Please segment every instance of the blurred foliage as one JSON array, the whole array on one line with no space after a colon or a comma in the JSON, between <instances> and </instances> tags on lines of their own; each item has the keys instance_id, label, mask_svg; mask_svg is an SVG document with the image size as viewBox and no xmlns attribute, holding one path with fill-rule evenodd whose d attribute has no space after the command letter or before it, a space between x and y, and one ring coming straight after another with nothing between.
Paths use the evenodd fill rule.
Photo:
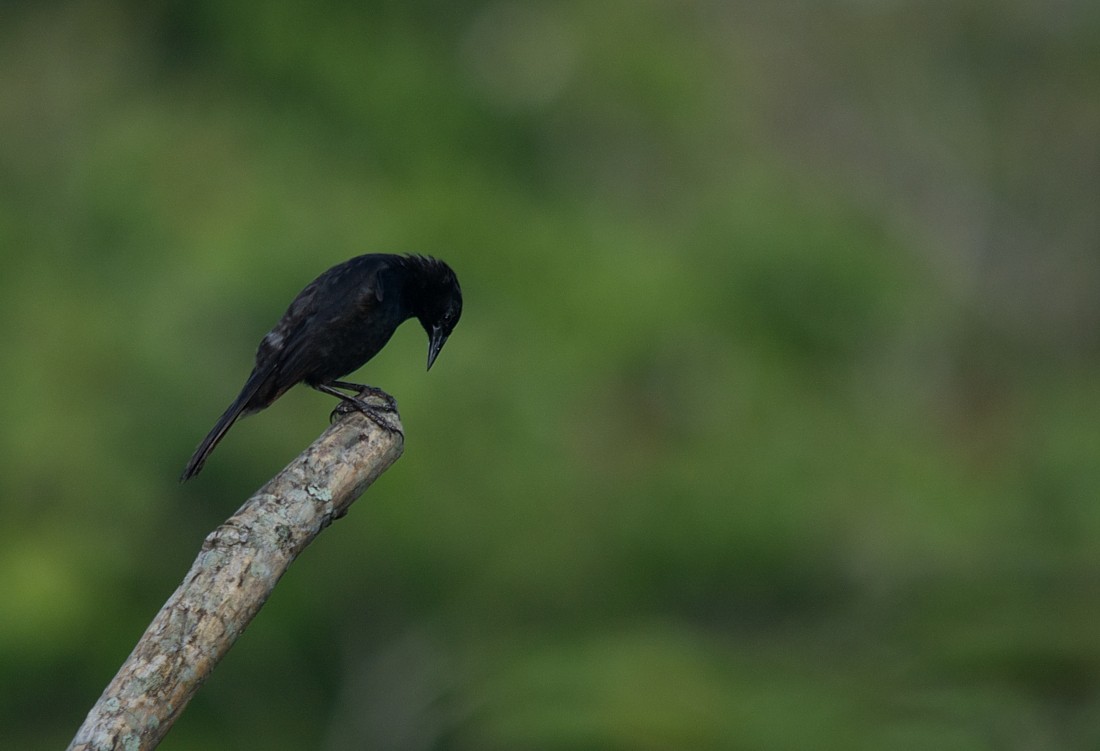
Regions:
<instances>
[{"instance_id":1,"label":"blurred foliage","mask_svg":"<svg viewBox=\"0 0 1100 751\"><path fill-rule=\"evenodd\" d=\"M414 251L441 255L457 269L467 298L464 320L429 377L422 372L425 338L410 324L361 376L398 396L408 433L406 456L297 565L167 738L163 749L1082 749L1100 746L1100 112L1100 6L1083 0L926 2L872 0L503 2L95 2L6 3L0 28L0 302L4 347L0 426L0 733L6 748L59 748L67 741L213 527L325 427L330 400L302 388L234 429L196 482L174 483L190 451L244 381L256 344L301 286L326 267L362 251Z\"/></svg>"}]
</instances>

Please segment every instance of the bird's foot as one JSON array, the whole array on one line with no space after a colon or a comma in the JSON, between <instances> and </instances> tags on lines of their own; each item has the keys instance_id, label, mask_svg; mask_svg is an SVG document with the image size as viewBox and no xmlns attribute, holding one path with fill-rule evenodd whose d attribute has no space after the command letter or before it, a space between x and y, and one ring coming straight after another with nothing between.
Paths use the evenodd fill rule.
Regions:
<instances>
[{"instance_id":1,"label":"bird's foot","mask_svg":"<svg viewBox=\"0 0 1100 751\"><path fill-rule=\"evenodd\" d=\"M330 422L333 422L353 412L357 412L362 414L384 430L403 435L403 431L388 416L396 413L391 410L381 410L376 405L350 397L340 402L330 414Z\"/></svg>"},{"instance_id":2,"label":"bird's foot","mask_svg":"<svg viewBox=\"0 0 1100 751\"><path fill-rule=\"evenodd\" d=\"M349 396L341 394L335 394L341 399L330 415L330 423L353 412L361 413L381 428L389 432L403 435L403 431L391 417L397 414L396 400L391 396L380 389L364 385L357 396Z\"/></svg>"},{"instance_id":3,"label":"bird's foot","mask_svg":"<svg viewBox=\"0 0 1100 751\"><path fill-rule=\"evenodd\" d=\"M359 399L370 396L382 401L387 411L397 412L397 403L394 397L381 389L373 386L341 381L333 381L330 385L335 388L356 392Z\"/></svg>"}]
</instances>

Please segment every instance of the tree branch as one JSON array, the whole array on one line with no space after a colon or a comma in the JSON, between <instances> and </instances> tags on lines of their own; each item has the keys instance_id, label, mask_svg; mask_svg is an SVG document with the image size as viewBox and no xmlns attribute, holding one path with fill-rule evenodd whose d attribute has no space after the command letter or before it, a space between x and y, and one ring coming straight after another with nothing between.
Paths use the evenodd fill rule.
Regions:
<instances>
[{"instance_id":1,"label":"tree branch","mask_svg":"<svg viewBox=\"0 0 1100 751\"><path fill-rule=\"evenodd\" d=\"M325 527L345 514L362 492L401 455L404 441L397 413L389 415L397 431L386 431L359 412L351 412L341 417L295 460L245 502L238 511L206 538L199 554L179 588L163 606L85 720L69 747L70 751L142 750L155 748L209 674L256 615L289 565Z\"/></svg>"}]
</instances>

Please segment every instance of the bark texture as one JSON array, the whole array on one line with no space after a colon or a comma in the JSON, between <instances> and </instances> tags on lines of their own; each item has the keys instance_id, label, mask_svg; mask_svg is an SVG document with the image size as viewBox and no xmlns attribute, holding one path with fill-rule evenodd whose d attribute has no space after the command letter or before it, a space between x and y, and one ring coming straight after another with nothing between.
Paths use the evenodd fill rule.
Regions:
<instances>
[{"instance_id":1,"label":"bark texture","mask_svg":"<svg viewBox=\"0 0 1100 751\"><path fill-rule=\"evenodd\" d=\"M200 686L262 606L287 568L314 538L335 519L340 518L371 483L401 455L404 442L396 412L388 416L397 431L385 431L359 412L344 414L287 467L252 496L235 514L208 536L185 579L157 615L87 717L68 749L81 751L138 750L155 748Z\"/></svg>"}]
</instances>

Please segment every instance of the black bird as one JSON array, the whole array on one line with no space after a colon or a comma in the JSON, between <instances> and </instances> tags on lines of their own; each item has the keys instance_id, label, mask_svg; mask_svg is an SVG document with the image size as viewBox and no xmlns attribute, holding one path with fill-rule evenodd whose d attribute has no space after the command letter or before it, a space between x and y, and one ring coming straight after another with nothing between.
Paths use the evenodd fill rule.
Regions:
<instances>
[{"instance_id":1,"label":"black bird","mask_svg":"<svg viewBox=\"0 0 1100 751\"><path fill-rule=\"evenodd\" d=\"M213 449L239 417L264 409L300 381L315 389L336 396L383 424L370 407L358 398L341 393L338 389L381 395L392 406L392 399L377 389L336 380L362 366L383 348L399 325L414 316L429 335L427 367L431 367L459 319L462 308L461 290L453 270L441 260L417 255L366 254L348 260L325 271L299 293L276 326L262 340L257 350L255 366L240 393L199 445L182 474L181 483L197 474Z\"/></svg>"}]
</instances>

